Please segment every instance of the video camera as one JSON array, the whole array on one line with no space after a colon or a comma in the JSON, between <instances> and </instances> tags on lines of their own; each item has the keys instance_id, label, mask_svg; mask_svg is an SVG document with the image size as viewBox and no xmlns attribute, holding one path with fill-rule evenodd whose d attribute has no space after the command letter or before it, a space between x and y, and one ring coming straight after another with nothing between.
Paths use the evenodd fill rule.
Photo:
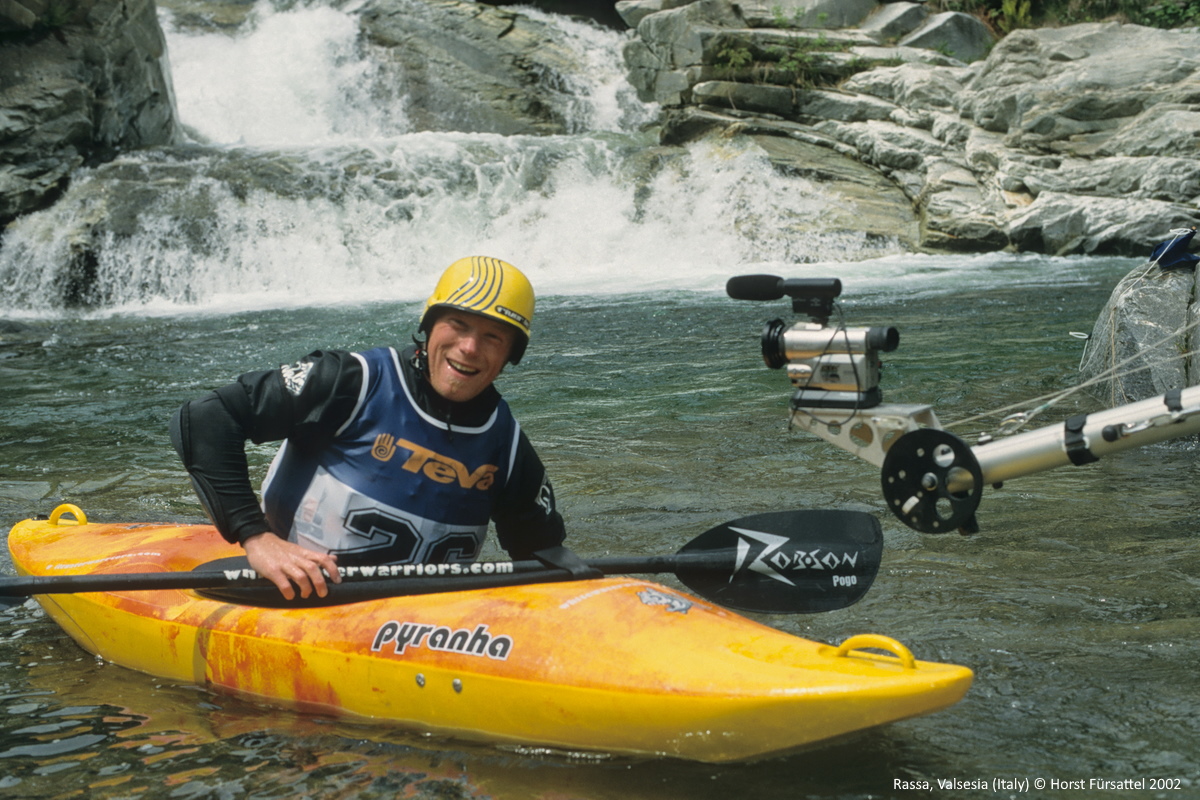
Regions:
<instances>
[{"instance_id":1,"label":"video camera","mask_svg":"<svg viewBox=\"0 0 1200 800\"><path fill-rule=\"evenodd\" d=\"M930 405L882 404L879 354L897 349L900 335L895 327L848 328L841 324L828 325L842 287L838 279L782 279L768 274L732 277L726 284L729 297L746 300L772 300L791 296L794 313L808 315L808 321L788 326L779 318L766 324L762 337L762 355L769 368L786 368L795 390L791 400L791 423L881 468L881 486L889 509L907 525L923 532L938 533L956 529L971 532L978 529L974 514L983 486L982 471L970 448L960 439L944 431Z\"/></svg>"},{"instance_id":2,"label":"video camera","mask_svg":"<svg viewBox=\"0 0 1200 800\"><path fill-rule=\"evenodd\" d=\"M796 390L791 401L792 408L863 409L881 404L879 353L895 351L899 343L899 331L893 327L848 328L843 326L829 327L836 299L843 288L839 279L785 279L770 275L746 275L732 278L727 282L727 294L734 299L762 301L791 297L793 313L808 315L808 321L787 326L783 320L775 319L767 323L762 334L762 355L768 367L778 369L786 366L788 376Z\"/></svg>"}]
</instances>

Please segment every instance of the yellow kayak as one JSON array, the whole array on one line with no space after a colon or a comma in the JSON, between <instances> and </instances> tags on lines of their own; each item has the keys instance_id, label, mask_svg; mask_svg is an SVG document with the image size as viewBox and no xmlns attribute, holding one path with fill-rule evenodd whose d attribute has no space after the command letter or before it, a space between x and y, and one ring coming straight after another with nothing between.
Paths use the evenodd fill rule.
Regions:
<instances>
[{"instance_id":1,"label":"yellow kayak","mask_svg":"<svg viewBox=\"0 0 1200 800\"><path fill-rule=\"evenodd\" d=\"M789 635L688 594L637 578L601 578L385 598L317 608L265 608L214 599L189 589L120 590L37 595L46 612L84 649L114 663L177 682L196 685L302 711L375 720L468 740L582 751L726 762L768 757L864 729L943 709L962 699L973 677L966 667L917 660L897 641L868 633L834 647ZM19 522L8 537L12 560L20 575L55 576L186 572L210 561L242 554L208 525L100 524L67 518L60 509L48 520Z\"/></svg>"}]
</instances>

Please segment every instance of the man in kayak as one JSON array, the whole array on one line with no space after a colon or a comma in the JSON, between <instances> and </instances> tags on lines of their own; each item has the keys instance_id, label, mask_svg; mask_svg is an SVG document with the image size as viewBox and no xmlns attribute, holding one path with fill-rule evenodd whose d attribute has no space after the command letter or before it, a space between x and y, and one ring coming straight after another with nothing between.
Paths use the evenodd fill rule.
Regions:
<instances>
[{"instance_id":1,"label":"man in kayak","mask_svg":"<svg viewBox=\"0 0 1200 800\"><path fill-rule=\"evenodd\" d=\"M495 258L471 257L454 262L442 275L422 314L414 344L401 352L384 347L363 352L316 351L290 366L243 374L233 383L183 405L171 421L172 440L212 521L227 540L242 543L251 566L289 598L328 594L327 577L338 583L337 565L471 562L479 555L491 518L501 546L516 560L562 543L566 533L543 464L493 384L506 363L519 363L528 343L535 296L527 278L512 265ZM250 484L244 442L283 441L264 482L261 507Z\"/></svg>"}]
</instances>

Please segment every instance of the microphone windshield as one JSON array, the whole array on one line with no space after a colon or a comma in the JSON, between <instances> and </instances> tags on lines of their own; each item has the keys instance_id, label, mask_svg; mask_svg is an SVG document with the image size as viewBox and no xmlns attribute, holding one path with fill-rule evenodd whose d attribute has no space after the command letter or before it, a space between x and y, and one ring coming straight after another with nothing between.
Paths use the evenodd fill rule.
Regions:
<instances>
[{"instance_id":1,"label":"microphone windshield","mask_svg":"<svg viewBox=\"0 0 1200 800\"><path fill-rule=\"evenodd\" d=\"M772 275L759 274L737 276L730 278L727 282L727 295L734 299L762 301L778 300L784 296L783 279Z\"/></svg>"}]
</instances>

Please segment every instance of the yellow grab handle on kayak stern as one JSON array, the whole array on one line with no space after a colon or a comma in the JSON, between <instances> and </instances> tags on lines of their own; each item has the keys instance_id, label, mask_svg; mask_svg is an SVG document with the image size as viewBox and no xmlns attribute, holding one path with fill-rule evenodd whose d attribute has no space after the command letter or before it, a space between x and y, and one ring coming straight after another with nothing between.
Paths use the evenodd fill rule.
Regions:
<instances>
[{"instance_id":1,"label":"yellow grab handle on kayak stern","mask_svg":"<svg viewBox=\"0 0 1200 800\"><path fill-rule=\"evenodd\" d=\"M841 657L847 656L854 650L868 648L888 651L897 657L904 668L909 669L916 669L915 659L910 650L901 643L889 637L876 634L861 634L850 637L839 646L834 656Z\"/></svg>"},{"instance_id":2,"label":"yellow grab handle on kayak stern","mask_svg":"<svg viewBox=\"0 0 1200 800\"><path fill-rule=\"evenodd\" d=\"M87 519L85 513L76 505L68 503L64 503L55 508L49 518L49 525L55 525L64 524L83 525L87 524ZM71 514L74 518L74 522L68 522L61 519L64 514Z\"/></svg>"}]
</instances>

